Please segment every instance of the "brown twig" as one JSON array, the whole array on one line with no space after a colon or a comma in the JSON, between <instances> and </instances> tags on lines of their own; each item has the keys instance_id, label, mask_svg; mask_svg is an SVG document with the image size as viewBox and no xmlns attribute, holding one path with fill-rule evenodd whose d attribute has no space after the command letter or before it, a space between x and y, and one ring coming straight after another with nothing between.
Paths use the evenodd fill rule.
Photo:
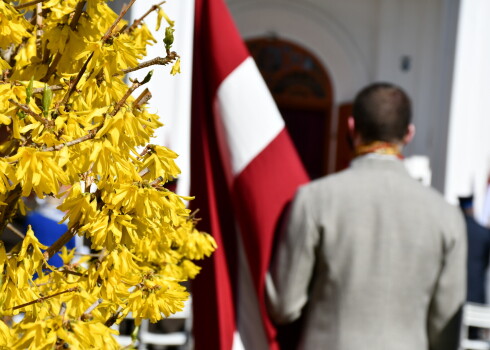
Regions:
<instances>
[{"instance_id":1,"label":"brown twig","mask_svg":"<svg viewBox=\"0 0 490 350\"><path fill-rule=\"evenodd\" d=\"M142 171L140 171L138 175L142 178L150 172L151 171L147 168L143 169Z\"/></svg>"},{"instance_id":2,"label":"brown twig","mask_svg":"<svg viewBox=\"0 0 490 350\"><path fill-rule=\"evenodd\" d=\"M21 196L22 191L22 187L17 183L16 187L9 191L6 197L3 201L8 204L5 206L0 206L0 235L4 230L15 210L17 203Z\"/></svg>"},{"instance_id":3,"label":"brown twig","mask_svg":"<svg viewBox=\"0 0 490 350\"><path fill-rule=\"evenodd\" d=\"M103 302L103 298L99 298L91 305L89 307L80 317L81 320L84 321L89 320L91 316L90 317L91 312Z\"/></svg>"},{"instance_id":4,"label":"brown twig","mask_svg":"<svg viewBox=\"0 0 490 350\"><path fill-rule=\"evenodd\" d=\"M100 257L100 253L79 253L75 252L74 254L78 256L87 257L98 257L96 258Z\"/></svg>"},{"instance_id":5,"label":"brown twig","mask_svg":"<svg viewBox=\"0 0 490 350\"><path fill-rule=\"evenodd\" d=\"M135 20L131 26L126 28L122 31L120 32L124 33L133 31L133 30L141 24L146 17L154 11L158 9L161 5L162 5L167 1L162 1L161 3L155 4L142 16L138 19Z\"/></svg>"},{"instance_id":6,"label":"brown twig","mask_svg":"<svg viewBox=\"0 0 490 350\"><path fill-rule=\"evenodd\" d=\"M112 32L117 25L125 15L127 12L129 10L136 0L130 0L132 1L128 4L130 5L125 5L122 10L118 17L115 21L106 32L102 38L100 39L104 42L105 42L112 36Z\"/></svg>"},{"instance_id":7,"label":"brown twig","mask_svg":"<svg viewBox=\"0 0 490 350\"><path fill-rule=\"evenodd\" d=\"M157 57L148 61L143 62L138 65L139 66L128 68L121 71L126 74L127 73L131 72L148 67L155 65L166 65L170 63L179 57L179 56L176 52L172 51L165 57Z\"/></svg>"},{"instance_id":8,"label":"brown twig","mask_svg":"<svg viewBox=\"0 0 490 350\"><path fill-rule=\"evenodd\" d=\"M75 12L70 23L70 26L71 30L75 31L82 13L83 11L83 9L87 1L85 0L81 0L83 1L78 2L76 8L75 7Z\"/></svg>"},{"instance_id":9,"label":"brown twig","mask_svg":"<svg viewBox=\"0 0 490 350\"><path fill-rule=\"evenodd\" d=\"M162 176L159 176L159 177L155 179L155 180L150 183L150 185L154 187L156 186L164 180Z\"/></svg>"},{"instance_id":10,"label":"brown twig","mask_svg":"<svg viewBox=\"0 0 490 350\"><path fill-rule=\"evenodd\" d=\"M60 316L64 316L66 312L67 308L67 306L65 302L62 302L61 305L59 314Z\"/></svg>"},{"instance_id":11,"label":"brown twig","mask_svg":"<svg viewBox=\"0 0 490 350\"><path fill-rule=\"evenodd\" d=\"M53 91L58 91L63 89L63 87L59 85L51 85L53 86L48 86L47 89L49 89ZM43 93L45 88L35 88L37 89L33 89L33 94Z\"/></svg>"},{"instance_id":12,"label":"brown twig","mask_svg":"<svg viewBox=\"0 0 490 350\"><path fill-rule=\"evenodd\" d=\"M76 225L69 229L52 244L43 254L46 260L48 260L52 257L67 243L74 237L79 227L78 223Z\"/></svg>"},{"instance_id":13,"label":"brown twig","mask_svg":"<svg viewBox=\"0 0 490 350\"><path fill-rule=\"evenodd\" d=\"M57 106L66 104L73 93L75 91L78 84L86 70L89 63L93 57L94 56L94 52L92 52L87 59L78 74L74 81L70 83L70 87L60 104L57 105Z\"/></svg>"},{"instance_id":14,"label":"brown twig","mask_svg":"<svg viewBox=\"0 0 490 350\"><path fill-rule=\"evenodd\" d=\"M132 85L121 99L116 105L114 108L114 109L109 115L112 117L116 115L121 108L132 93L143 84L141 83L136 80L137 81L134 81Z\"/></svg>"},{"instance_id":15,"label":"brown twig","mask_svg":"<svg viewBox=\"0 0 490 350\"><path fill-rule=\"evenodd\" d=\"M61 292L56 293L45 297L41 297L35 300L13 307L13 310L15 310L26 307L27 306L32 305L36 303L42 302L48 299L64 294L68 293L73 292L79 291L79 287L73 287Z\"/></svg>"},{"instance_id":16,"label":"brown twig","mask_svg":"<svg viewBox=\"0 0 490 350\"><path fill-rule=\"evenodd\" d=\"M48 41L47 39L46 44L44 50L42 54L42 62L43 64L47 64L49 63L49 59L51 55L51 51L48 48L49 39ZM39 48L41 52L41 47L39 47Z\"/></svg>"},{"instance_id":17,"label":"brown twig","mask_svg":"<svg viewBox=\"0 0 490 350\"><path fill-rule=\"evenodd\" d=\"M151 99L152 95L148 88L146 88L136 99L133 104L139 108L146 103Z\"/></svg>"},{"instance_id":18,"label":"brown twig","mask_svg":"<svg viewBox=\"0 0 490 350\"><path fill-rule=\"evenodd\" d=\"M42 3L37 3L36 6L35 13L33 16L34 21L36 28L36 52L38 57L41 55L42 51L42 42L41 37L43 33L42 29L43 25L42 7Z\"/></svg>"},{"instance_id":19,"label":"brown twig","mask_svg":"<svg viewBox=\"0 0 490 350\"><path fill-rule=\"evenodd\" d=\"M189 216L189 219L193 220L194 218L195 220L197 213L201 210L199 208L195 209Z\"/></svg>"},{"instance_id":20,"label":"brown twig","mask_svg":"<svg viewBox=\"0 0 490 350\"><path fill-rule=\"evenodd\" d=\"M63 273L74 275L80 277L87 277L89 276L75 271L73 271L64 269L60 271Z\"/></svg>"},{"instance_id":21,"label":"brown twig","mask_svg":"<svg viewBox=\"0 0 490 350\"><path fill-rule=\"evenodd\" d=\"M81 137L68 142L49 147L42 149L43 152L46 152L57 151L65 147L69 147L85 141L94 138L98 130L94 129L90 131L89 132L89 133Z\"/></svg>"},{"instance_id":22,"label":"brown twig","mask_svg":"<svg viewBox=\"0 0 490 350\"><path fill-rule=\"evenodd\" d=\"M120 306L117 311L105 322L105 326L110 327L116 322L122 309Z\"/></svg>"},{"instance_id":23,"label":"brown twig","mask_svg":"<svg viewBox=\"0 0 490 350\"><path fill-rule=\"evenodd\" d=\"M138 159L141 159L143 157L152 149L153 145L149 144L147 145L146 145L142 152L139 154Z\"/></svg>"},{"instance_id":24,"label":"brown twig","mask_svg":"<svg viewBox=\"0 0 490 350\"><path fill-rule=\"evenodd\" d=\"M56 145L51 147L43 148L42 151L45 152L58 151L64 147L68 147L85 141L94 138L98 131L102 126L102 125L98 127L89 131L89 133L81 137L68 142ZM135 81L122 98L116 105L113 111L108 115L112 117L115 116L120 109L124 104L131 94L135 90L143 84L137 81Z\"/></svg>"},{"instance_id":25,"label":"brown twig","mask_svg":"<svg viewBox=\"0 0 490 350\"><path fill-rule=\"evenodd\" d=\"M54 58L49 66L47 71L43 78L42 77L40 81L45 82L47 82L52 74L56 71L57 67L58 64L62 57L62 54L59 52L57 52Z\"/></svg>"},{"instance_id":26,"label":"brown twig","mask_svg":"<svg viewBox=\"0 0 490 350\"><path fill-rule=\"evenodd\" d=\"M48 0L35 0L22 4L13 7L17 10L18 10L35 5L43 2Z\"/></svg>"},{"instance_id":27,"label":"brown twig","mask_svg":"<svg viewBox=\"0 0 490 350\"><path fill-rule=\"evenodd\" d=\"M15 105L25 112L32 116L38 121L42 123L46 126L51 126L53 125L53 121L48 120L33 111L26 105L19 103L13 99L9 99L9 102Z\"/></svg>"},{"instance_id":28,"label":"brown twig","mask_svg":"<svg viewBox=\"0 0 490 350\"><path fill-rule=\"evenodd\" d=\"M58 52L49 66L47 71L45 75L40 81L45 82L49 81L51 75L55 73L58 65L62 57L62 53ZM81 16L81 14L85 5L86 1L87 0L83 0L76 4L77 5L75 9L74 15L70 23L70 29L75 30ZM65 46L67 44L70 39L70 37L68 37L65 42Z\"/></svg>"},{"instance_id":29,"label":"brown twig","mask_svg":"<svg viewBox=\"0 0 490 350\"><path fill-rule=\"evenodd\" d=\"M25 238L25 235L19 230L10 223L8 223L7 226L8 229L10 230L20 238L23 239Z\"/></svg>"}]
</instances>

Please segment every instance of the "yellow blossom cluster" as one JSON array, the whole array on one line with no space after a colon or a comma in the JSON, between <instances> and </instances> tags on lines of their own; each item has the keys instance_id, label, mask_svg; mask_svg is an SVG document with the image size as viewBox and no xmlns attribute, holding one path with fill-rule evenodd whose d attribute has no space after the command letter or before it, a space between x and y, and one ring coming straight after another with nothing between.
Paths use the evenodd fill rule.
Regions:
<instances>
[{"instance_id":1,"label":"yellow blossom cluster","mask_svg":"<svg viewBox=\"0 0 490 350\"><path fill-rule=\"evenodd\" d=\"M14 1L0 0L0 234L18 211L24 212L23 197L33 194L40 198L52 196L63 200L59 207L64 213L69 229L51 247L41 245L30 227L21 243L8 252L0 241L0 349L62 349L119 348L110 325L122 320L130 311L138 324L145 318L155 322L182 309L188 293L181 283L195 277L200 268L192 261L208 257L217 247L212 237L195 229L195 218L186 207L183 198L166 188L166 184L178 177L180 171L175 162L176 153L162 146L149 144L156 128L162 126L157 116L148 111L147 102L152 97L148 89L141 89L152 77L153 71L125 84L125 75L151 65L172 65L172 75L180 71L179 55L172 51L174 25L158 3L152 7L157 16L157 27L168 24L161 38L166 46L162 56L142 63L147 45L157 42L141 18L129 24L110 9L105 0L22 0ZM85 236L90 242L93 253L75 260L75 251L66 249L64 244L76 235ZM47 259L59 253L64 265L58 268L50 265ZM22 313L20 320L13 317Z\"/></svg>"}]
</instances>

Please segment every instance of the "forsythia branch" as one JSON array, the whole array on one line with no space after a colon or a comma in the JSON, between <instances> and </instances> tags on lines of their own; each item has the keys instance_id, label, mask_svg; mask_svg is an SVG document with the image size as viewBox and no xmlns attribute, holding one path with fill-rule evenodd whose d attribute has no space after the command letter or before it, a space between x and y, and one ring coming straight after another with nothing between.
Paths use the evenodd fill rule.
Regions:
<instances>
[{"instance_id":1,"label":"forsythia branch","mask_svg":"<svg viewBox=\"0 0 490 350\"><path fill-rule=\"evenodd\" d=\"M86 277L88 276L78 272L65 269L60 272L62 272L68 274L77 276L82 277Z\"/></svg>"},{"instance_id":2,"label":"forsythia branch","mask_svg":"<svg viewBox=\"0 0 490 350\"><path fill-rule=\"evenodd\" d=\"M61 105L63 105L67 103L70 97L76 89L77 86L82 77L86 70L88 65L92 58L94 54L93 52L92 52L84 63L84 64L78 74L74 81L70 83L70 87L66 94L65 95L61 103Z\"/></svg>"},{"instance_id":3,"label":"forsythia branch","mask_svg":"<svg viewBox=\"0 0 490 350\"><path fill-rule=\"evenodd\" d=\"M68 142L49 147L42 149L43 152L46 152L57 151L65 147L73 146L74 145L85 141L94 138L96 134L97 130L93 129L87 134L81 137Z\"/></svg>"},{"instance_id":4,"label":"forsythia branch","mask_svg":"<svg viewBox=\"0 0 490 350\"><path fill-rule=\"evenodd\" d=\"M150 91L146 88L136 99L134 102L134 105L139 108L141 108L141 106L147 103L152 97L152 95Z\"/></svg>"},{"instance_id":5,"label":"forsythia branch","mask_svg":"<svg viewBox=\"0 0 490 350\"><path fill-rule=\"evenodd\" d=\"M154 181L149 184L154 187L158 185L158 184L164 180L162 176L159 176L159 177L154 180Z\"/></svg>"},{"instance_id":6,"label":"forsythia branch","mask_svg":"<svg viewBox=\"0 0 490 350\"><path fill-rule=\"evenodd\" d=\"M141 82L135 81L118 103L116 105L114 109L110 114L110 116L115 116L126 101L132 93L133 92L143 84Z\"/></svg>"},{"instance_id":7,"label":"forsythia branch","mask_svg":"<svg viewBox=\"0 0 490 350\"><path fill-rule=\"evenodd\" d=\"M103 298L99 298L81 315L80 319L83 321L90 319L90 313L103 302Z\"/></svg>"},{"instance_id":8,"label":"forsythia branch","mask_svg":"<svg viewBox=\"0 0 490 350\"><path fill-rule=\"evenodd\" d=\"M122 10L118 17L115 21L107 31L101 39L104 42L108 40L112 35L112 32L117 25L121 20L127 12L132 6L136 0L130 0L132 1L128 4L130 5L125 5Z\"/></svg>"},{"instance_id":9,"label":"forsythia branch","mask_svg":"<svg viewBox=\"0 0 490 350\"><path fill-rule=\"evenodd\" d=\"M99 128L97 128L92 130L87 134L81 137L68 142L49 147L42 149L43 153L44 152L58 151L64 147L68 147L85 141L94 138ZM110 116L115 116L120 109L124 104L131 94L135 90L143 84L135 81L122 98L116 105L114 109L110 114Z\"/></svg>"},{"instance_id":10,"label":"forsythia branch","mask_svg":"<svg viewBox=\"0 0 490 350\"><path fill-rule=\"evenodd\" d=\"M7 100L13 104L20 108L23 111L34 117L36 120L42 123L46 126L52 126L53 122L49 120L46 119L40 115L31 110L28 106L20 103L12 99Z\"/></svg>"},{"instance_id":11,"label":"forsythia branch","mask_svg":"<svg viewBox=\"0 0 490 350\"><path fill-rule=\"evenodd\" d=\"M51 85L53 86L48 86L47 89L49 89L53 91L58 91L63 89L63 87L59 85ZM34 88L32 93L35 94L43 93L44 92L44 88L36 88L35 90Z\"/></svg>"},{"instance_id":12,"label":"forsythia branch","mask_svg":"<svg viewBox=\"0 0 490 350\"><path fill-rule=\"evenodd\" d=\"M76 30L77 25L79 21L81 15L83 11L83 9L87 1L85 0L81 0L83 1L78 2L76 7L75 12L72 19L70 23L70 27L73 31Z\"/></svg>"},{"instance_id":13,"label":"forsythia branch","mask_svg":"<svg viewBox=\"0 0 490 350\"><path fill-rule=\"evenodd\" d=\"M46 260L48 260L52 257L66 244L74 237L78 229L78 225L75 225L68 230L53 243L43 254Z\"/></svg>"},{"instance_id":14,"label":"forsythia branch","mask_svg":"<svg viewBox=\"0 0 490 350\"><path fill-rule=\"evenodd\" d=\"M57 69L57 67L62 57L62 53L58 52L49 66L47 71L45 75L41 80L41 81L46 82L48 81L51 76L51 75L55 73ZM70 29L75 30L86 2L86 0L83 0L78 3L71 21L70 24ZM68 43L69 37L66 40L65 44Z\"/></svg>"},{"instance_id":15,"label":"forsythia branch","mask_svg":"<svg viewBox=\"0 0 490 350\"><path fill-rule=\"evenodd\" d=\"M48 69L45 75L40 81L45 82L47 82L52 74L56 71L57 67L58 64L62 57L62 54L58 52L55 56L48 68Z\"/></svg>"},{"instance_id":16,"label":"forsythia branch","mask_svg":"<svg viewBox=\"0 0 490 350\"><path fill-rule=\"evenodd\" d=\"M158 9L161 5L162 5L167 1L163 1L159 3L154 5L142 16L139 19L135 20L131 26L126 28L123 32L130 32L137 28L143 21L146 17L154 11Z\"/></svg>"},{"instance_id":17,"label":"forsythia branch","mask_svg":"<svg viewBox=\"0 0 490 350\"><path fill-rule=\"evenodd\" d=\"M120 306L119 308L105 323L104 322L105 326L110 327L116 322L122 309Z\"/></svg>"},{"instance_id":18,"label":"forsythia branch","mask_svg":"<svg viewBox=\"0 0 490 350\"><path fill-rule=\"evenodd\" d=\"M67 306L65 302L62 302L61 305L59 314L60 316L64 316L66 312Z\"/></svg>"},{"instance_id":19,"label":"forsythia branch","mask_svg":"<svg viewBox=\"0 0 490 350\"><path fill-rule=\"evenodd\" d=\"M34 0L23 4L20 4L13 7L17 10L18 10L35 5L39 3L46 1L47 0Z\"/></svg>"},{"instance_id":20,"label":"forsythia branch","mask_svg":"<svg viewBox=\"0 0 490 350\"><path fill-rule=\"evenodd\" d=\"M8 223L7 226L8 229L10 230L20 238L23 239L25 238L25 235L21 232L15 227L10 223Z\"/></svg>"},{"instance_id":21,"label":"forsythia branch","mask_svg":"<svg viewBox=\"0 0 490 350\"><path fill-rule=\"evenodd\" d=\"M157 57L148 61L146 61L142 63L135 67L129 68L122 70L123 73L127 73L139 70L150 66L157 65L166 65L170 63L179 57L177 53L172 51L165 57Z\"/></svg>"},{"instance_id":22,"label":"forsythia branch","mask_svg":"<svg viewBox=\"0 0 490 350\"><path fill-rule=\"evenodd\" d=\"M21 195L22 191L22 187L17 183L16 187L9 191L7 196L3 201L9 205L5 206L0 206L0 234L2 233L15 209L17 203Z\"/></svg>"},{"instance_id":23,"label":"forsythia branch","mask_svg":"<svg viewBox=\"0 0 490 350\"><path fill-rule=\"evenodd\" d=\"M70 288L64 291L59 292L48 296L39 298L35 300L13 307L13 311L14 310L20 309L33 304L45 301L46 300L60 295L68 293L73 292L79 291L79 287L72 287L74 288Z\"/></svg>"}]
</instances>

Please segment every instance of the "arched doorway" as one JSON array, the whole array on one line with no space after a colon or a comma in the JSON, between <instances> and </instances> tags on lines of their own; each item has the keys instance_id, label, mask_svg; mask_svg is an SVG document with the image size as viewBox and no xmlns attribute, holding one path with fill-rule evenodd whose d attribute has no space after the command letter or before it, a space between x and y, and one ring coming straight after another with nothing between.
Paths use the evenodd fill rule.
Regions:
<instances>
[{"instance_id":1,"label":"arched doorway","mask_svg":"<svg viewBox=\"0 0 490 350\"><path fill-rule=\"evenodd\" d=\"M272 38L259 38L246 41L247 45L262 75L268 86L285 121L286 125L306 169L312 179L317 178L327 173L329 149L328 151L333 95L329 75L320 62L315 56L304 48L294 43L282 39Z\"/></svg>"}]
</instances>

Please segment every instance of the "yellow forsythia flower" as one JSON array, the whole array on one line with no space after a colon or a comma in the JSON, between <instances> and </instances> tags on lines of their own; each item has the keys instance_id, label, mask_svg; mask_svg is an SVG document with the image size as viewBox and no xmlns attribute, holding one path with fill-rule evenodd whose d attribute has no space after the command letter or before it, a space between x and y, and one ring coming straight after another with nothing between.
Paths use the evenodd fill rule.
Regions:
<instances>
[{"instance_id":1,"label":"yellow forsythia flower","mask_svg":"<svg viewBox=\"0 0 490 350\"><path fill-rule=\"evenodd\" d=\"M0 241L0 349L118 349L114 330L105 325L120 321L131 311L138 325L143 318L155 322L182 309L189 295L182 283L196 276L201 269L193 261L210 255L217 248L213 237L195 229L195 220L183 200L193 199L179 196L166 188L166 184L179 176L180 170L176 163L177 154L164 146L148 144L158 128L162 126L158 116L148 111L147 102L151 94L142 87L152 77L142 74L135 80L125 83L125 73L133 70L138 75L139 65L147 52L147 46L157 42L145 24L120 21L104 0L48 0L34 3L29 0L8 1L0 0L0 162L0 230L18 213L25 215L25 206L22 197L56 198L69 229L50 247L41 244L30 226L21 242L8 252ZM93 253L84 255L62 246L75 235L80 235L90 242ZM173 21L158 6L157 27L164 18L169 26L165 31L164 45L170 50L174 37ZM172 74L180 73L180 60L173 54L168 56ZM60 254L63 266L55 267L48 264L47 257ZM6 319L21 313L23 318L11 322Z\"/></svg>"}]
</instances>

